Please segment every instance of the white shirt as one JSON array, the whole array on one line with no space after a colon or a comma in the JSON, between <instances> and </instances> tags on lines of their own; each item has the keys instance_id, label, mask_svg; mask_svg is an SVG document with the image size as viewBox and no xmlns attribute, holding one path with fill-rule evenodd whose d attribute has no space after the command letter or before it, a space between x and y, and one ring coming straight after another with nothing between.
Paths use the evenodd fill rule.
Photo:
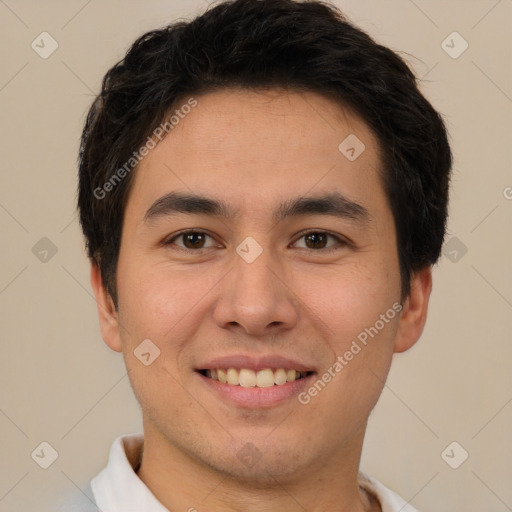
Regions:
<instances>
[{"instance_id":1,"label":"white shirt","mask_svg":"<svg viewBox=\"0 0 512 512\"><path fill-rule=\"evenodd\" d=\"M143 434L131 434L117 437L111 446L108 464L91 482L92 491L97 506L92 506L91 510L106 512L169 512L156 498L137 475L134 470L139 462L143 441ZM378 498L383 512L419 512L402 498L375 479L360 472L359 477L359 485ZM71 507L65 510L71 510Z\"/></svg>"}]
</instances>

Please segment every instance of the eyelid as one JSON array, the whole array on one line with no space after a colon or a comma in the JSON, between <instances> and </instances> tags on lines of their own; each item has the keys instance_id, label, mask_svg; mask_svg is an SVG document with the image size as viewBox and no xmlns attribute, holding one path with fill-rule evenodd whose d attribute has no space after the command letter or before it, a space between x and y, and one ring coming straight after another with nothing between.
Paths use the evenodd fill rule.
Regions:
<instances>
[{"instance_id":1,"label":"eyelid","mask_svg":"<svg viewBox=\"0 0 512 512\"><path fill-rule=\"evenodd\" d=\"M344 236L322 229L316 228L318 229L309 229L295 235L294 243L309 234L323 234L332 237L338 242L338 246L320 249L315 249L301 248L301 249L325 254L337 250L339 247L339 243L342 246L349 246L353 247L353 242ZM189 234L203 234L215 240L215 237L208 232L202 229L186 229L170 236L164 239L162 243L163 246L172 245L174 241L182 236ZM197 249L189 249L185 247L178 246L178 249L188 252L199 252L210 248L209 247Z\"/></svg>"},{"instance_id":2,"label":"eyelid","mask_svg":"<svg viewBox=\"0 0 512 512\"><path fill-rule=\"evenodd\" d=\"M167 237L162 241L161 245L165 246L172 245L174 241L182 236L189 234L202 234L206 235L214 240L216 238L208 232L203 229L187 229L171 235ZM205 248L195 249L190 249L183 247L178 246L178 250L179 249L189 252L199 252L203 250L207 249L210 247Z\"/></svg>"},{"instance_id":3,"label":"eyelid","mask_svg":"<svg viewBox=\"0 0 512 512\"><path fill-rule=\"evenodd\" d=\"M327 253L332 252L337 250L342 246L346 246L353 247L354 245L352 241L342 235L331 232L327 230L317 228L319 229L308 229L302 232L298 233L295 237L295 243L299 240L305 236L309 234L323 234L329 236L333 238L338 242L337 246L330 247L323 249L316 249L300 248L309 251L327 254Z\"/></svg>"}]
</instances>

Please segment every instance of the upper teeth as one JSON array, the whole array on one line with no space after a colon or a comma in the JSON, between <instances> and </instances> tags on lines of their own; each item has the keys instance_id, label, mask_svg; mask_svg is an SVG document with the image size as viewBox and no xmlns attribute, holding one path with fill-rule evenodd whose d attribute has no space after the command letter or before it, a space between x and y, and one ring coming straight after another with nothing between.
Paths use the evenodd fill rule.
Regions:
<instances>
[{"instance_id":1,"label":"upper teeth","mask_svg":"<svg viewBox=\"0 0 512 512\"><path fill-rule=\"evenodd\" d=\"M268 368L256 372L251 369L237 369L233 368L223 369L218 369L206 370L206 376L215 380L232 385L239 385L243 387L270 387L274 385L282 385L288 382L292 382L305 376L308 372L301 372L293 369L287 370L281 368L274 370Z\"/></svg>"}]
</instances>

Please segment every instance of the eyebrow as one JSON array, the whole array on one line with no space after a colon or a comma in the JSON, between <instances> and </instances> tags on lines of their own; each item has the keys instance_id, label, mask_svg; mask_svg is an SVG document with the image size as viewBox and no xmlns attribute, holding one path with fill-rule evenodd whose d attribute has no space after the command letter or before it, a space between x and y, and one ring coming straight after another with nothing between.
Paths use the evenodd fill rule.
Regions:
<instances>
[{"instance_id":1,"label":"eyebrow","mask_svg":"<svg viewBox=\"0 0 512 512\"><path fill-rule=\"evenodd\" d=\"M327 215L367 223L372 219L368 210L360 204L350 200L339 192L334 192L319 196L299 197L285 201L274 210L272 217L275 224L287 218L306 215ZM238 217L238 212L234 210L227 204L220 200L198 195L175 192L170 192L156 200L147 211L144 217L144 222L148 222L180 213L193 214L202 214L232 220Z\"/></svg>"}]
</instances>

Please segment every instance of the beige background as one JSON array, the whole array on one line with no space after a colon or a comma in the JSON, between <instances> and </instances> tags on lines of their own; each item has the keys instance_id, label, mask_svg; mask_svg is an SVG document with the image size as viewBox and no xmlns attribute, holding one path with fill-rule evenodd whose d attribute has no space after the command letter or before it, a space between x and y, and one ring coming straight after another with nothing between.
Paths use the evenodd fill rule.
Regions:
<instances>
[{"instance_id":1,"label":"beige background","mask_svg":"<svg viewBox=\"0 0 512 512\"><path fill-rule=\"evenodd\" d=\"M106 70L119 59L136 36L179 17L196 15L208 4L201 0L132 1L108 0L36 1L0 0L1 56L0 85L1 125L0 226L2 237L0 272L1 341L0 422L3 461L0 482L0 512L50 511L57 496L82 486L105 465L110 444L116 435L141 430L140 412L129 385L121 355L110 351L101 340L81 234L75 213L77 147L86 112ZM424 512L472 511L501 512L512 510L512 381L511 376L512 334L512 141L512 0L339 0L335 1L353 21L394 50L400 50L423 80L423 92L444 115L451 135L455 161L448 240L454 237L435 271L429 319L422 339L411 351L397 356L384 392L370 420L362 467ZM45 471L35 463L30 454L45 440L58 451L58 459ZM440 453L455 440L470 454L458 470L447 466ZM42 59L30 46L42 31L48 31L60 46L48 59ZM458 59L447 55L440 43L455 30L470 44ZM43 236L51 240L58 251L44 262L33 248ZM457 447L451 459L457 461L462 451ZM448 44L460 50L461 39Z\"/></svg>"}]
</instances>

